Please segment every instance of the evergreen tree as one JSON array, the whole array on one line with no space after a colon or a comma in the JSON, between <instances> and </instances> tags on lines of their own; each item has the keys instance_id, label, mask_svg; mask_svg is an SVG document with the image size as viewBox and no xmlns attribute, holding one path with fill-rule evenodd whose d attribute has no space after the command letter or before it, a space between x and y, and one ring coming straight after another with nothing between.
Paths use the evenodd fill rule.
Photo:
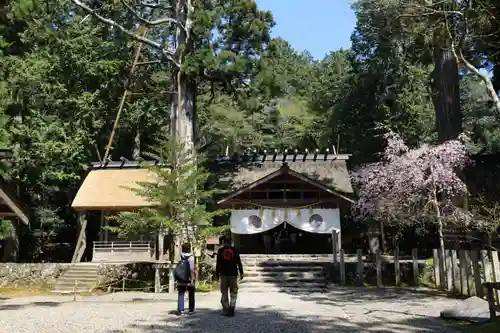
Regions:
<instances>
[{"instance_id":1,"label":"evergreen tree","mask_svg":"<svg viewBox=\"0 0 500 333\"><path fill-rule=\"evenodd\" d=\"M154 165L144 165L151 173L151 181L138 183L139 188L131 189L154 205L152 208L143 208L135 212L122 212L113 218L119 226L108 228L124 239L131 236L150 234L154 235L163 231L178 236L188 235L188 241L198 246L202 244L208 236L221 234L228 227L212 227L212 221L215 216L226 214L228 210L218 209L208 210L214 208L213 197L222 191L209 183L211 175L203 166L203 161L200 155L194 156L190 150L185 148L185 143L169 136L163 136L147 156L159 162Z\"/></svg>"}]
</instances>

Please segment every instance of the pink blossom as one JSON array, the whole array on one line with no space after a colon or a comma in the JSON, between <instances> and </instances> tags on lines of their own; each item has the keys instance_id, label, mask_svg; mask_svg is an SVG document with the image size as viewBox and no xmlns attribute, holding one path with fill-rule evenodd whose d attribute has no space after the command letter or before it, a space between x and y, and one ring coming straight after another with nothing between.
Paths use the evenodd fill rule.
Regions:
<instances>
[{"instance_id":1,"label":"pink blossom","mask_svg":"<svg viewBox=\"0 0 500 333\"><path fill-rule=\"evenodd\" d=\"M469 154L462 137L457 140L452 140L436 146L426 146L415 149L409 149L399 135L391 131L385 135L387 146L384 152L382 161L363 166L354 172L352 176L353 182L358 188L359 199L354 207L355 216L362 221L369 217L393 223L414 223L416 219L421 222L430 218L429 204L435 193L438 198L440 208L443 218L453 217L462 221L469 220L458 212L458 208L450 210L452 199L467 193L466 185L459 176L460 171L470 162Z\"/></svg>"}]
</instances>

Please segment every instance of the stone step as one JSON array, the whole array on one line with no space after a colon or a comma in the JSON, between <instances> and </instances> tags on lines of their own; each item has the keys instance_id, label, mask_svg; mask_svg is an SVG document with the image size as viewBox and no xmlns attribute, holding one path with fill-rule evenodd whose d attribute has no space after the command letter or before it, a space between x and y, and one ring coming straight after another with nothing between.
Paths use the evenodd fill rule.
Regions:
<instances>
[{"instance_id":1,"label":"stone step","mask_svg":"<svg viewBox=\"0 0 500 333\"><path fill-rule=\"evenodd\" d=\"M304 264L295 262L285 263L275 263L269 262L267 263L260 263L257 265L250 265L242 263L243 264L243 268L256 269L278 269L299 270L318 269L322 269L329 266L325 265L311 264Z\"/></svg>"},{"instance_id":2,"label":"stone step","mask_svg":"<svg viewBox=\"0 0 500 333\"><path fill-rule=\"evenodd\" d=\"M242 260L242 264L251 265L268 265L266 266L272 265L276 266L277 265L288 266L293 265L308 266L312 266L327 265L330 263L328 262L311 261L289 260L266 260L258 261Z\"/></svg>"},{"instance_id":3,"label":"stone step","mask_svg":"<svg viewBox=\"0 0 500 333\"><path fill-rule=\"evenodd\" d=\"M298 257L246 257L241 257L242 262L243 261L302 261L323 262L330 262L333 260L332 258L324 257L310 258L312 257L301 257L297 256Z\"/></svg>"},{"instance_id":4,"label":"stone step","mask_svg":"<svg viewBox=\"0 0 500 333\"><path fill-rule=\"evenodd\" d=\"M267 270L263 271L259 270L247 270L245 273L245 277L302 277L306 278L317 277L323 277L323 279L325 275L322 270L308 271L283 271Z\"/></svg>"},{"instance_id":5,"label":"stone step","mask_svg":"<svg viewBox=\"0 0 500 333\"><path fill-rule=\"evenodd\" d=\"M77 281L76 288L76 292L87 292L94 287L97 281L98 275L98 270L99 264L93 263L79 263L72 266L65 272L61 275L57 281L53 292L57 294L62 293L73 293L75 286L75 281Z\"/></svg>"},{"instance_id":6,"label":"stone step","mask_svg":"<svg viewBox=\"0 0 500 333\"><path fill-rule=\"evenodd\" d=\"M72 286L72 288L75 284L75 280L71 280L61 279L56 281L56 286ZM77 285L83 285L81 286L91 285L95 284L97 281L97 279L92 279L94 280L76 280Z\"/></svg>"},{"instance_id":7,"label":"stone step","mask_svg":"<svg viewBox=\"0 0 500 333\"><path fill-rule=\"evenodd\" d=\"M325 282L324 278L295 278L297 277L278 279L280 278L271 278L260 277L256 278L246 278L239 283L242 285L257 283L265 283L274 284L281 285L279 284L298 283L302 283L306 284L315 283L324 284Z\"/></svg>"},{"instance_id":8,"label":"stone step","mask_svg":"<svg viewBox=\"0 0 500 333\"><path fill-rule=\"evenodd\" d=\"M312 258L310 259L319 258L332 258L332 254L240 254L241 258L298 258L296 257L305 258Z\"/></svg>"},{"instance_id":9,"label":"stone step","mask_svg":"<svg viewBox=\"0 0 500 333\"><path fill-rule=\"evenodd\" d=\"M261 272L304 272L323 271L325 267L321 266L271 266L247 266L243 265L243 267L244 271Z\"/></svg>"},{"instance_id":10,"label":"stone step","mask_svg":"<svg viewBox=\"0 0 500 333\"><path fill-rule=\"evenodd\" d=\"M53 290L50 293L60 295L71 294L75 292L75 290L71 289L72 290L66 289L59 289L57 288ZM77 288L76 291L76 293L88 293L90 290L90 288Z\"/></svg>"},{"instance_id":11,"label":"stone step","mask_svg":"<svg viewBox=\"0 0 500 333\"><path fill-rule=\"evenodd\" d=\"M68 270L61 275L66 276L66 275L71 276L76 276L74 275L81 276L96 276L98 275L98 271L90 271L72 270Z\"/></svg>"},{"instance_id":12,"label":"stone step","mask_svg":"<svg viewBox=\"0 0 500 333\"><path fill-rule=\"evenodd\" d=\"M94 282L97 280L97 276L94 276L96 275L90 277L86 276L87 277L75 276L69 276L63 275L65 276L61 276L58 280L58 282L67 281L65 282L70 281L75 282L73 281L78 281L78 283L93 282Z\"/></svg>"},{"instance_id":13,"label":"stone step","mask_svg":"<svg viewBox=\"0 0 500 333\"><path fill-rule=\"evenodd\" d=\"M289 291L298 290L306 291L319 290L325 290L328 288L326 283L311 282L312 283L301 283L297 282L281 283L273 284L275 283L263 283L251 282L253 283L240 284L240 289L247 291L260 291L285 290L291 290Z\"/></svg>"},{"instance_id":14,"label":"stone step","mask_svg":"<svg viewBox=\"0 0 500 333\"><path fill-rule=\"evenodd\" d=\"M71 277L80 278L94 277L94 279L97 275L97 272L86 272L88 271L83 272L67 271L60 277Z\"/></svg>"},{"instance_id":15,"label":"stone step","mask_svg":"<svg viewBox=\"0 0 500 333\"><path fill-rule=\"evenodd\" d=\"M101 264L93 263L78 263L80 264L75 264L71 266L70 265L70 269L93 269L97 270Z\"/></svg>"}]
</instances>

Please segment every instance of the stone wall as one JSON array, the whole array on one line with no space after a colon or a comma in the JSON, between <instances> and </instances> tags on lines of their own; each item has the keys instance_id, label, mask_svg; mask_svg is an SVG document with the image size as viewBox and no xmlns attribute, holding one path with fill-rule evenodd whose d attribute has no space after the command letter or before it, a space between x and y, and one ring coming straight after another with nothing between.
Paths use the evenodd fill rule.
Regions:
<instances>
[{"instance_id":1,"label":"stone wall","mask_svg":"<svg viewBox=\"0 0 500 333\"><path fill-rule=\"evenodd\" d=\"M137 263L115 264L100 264L98 270L98 282L100 286L99 289L105 289L110 285L116 288L119 288L123 286L128 290L133 290L152 291L154 288L155 273L154 264L149 262L135 262ZM162 282L168 279L168 276L162 275ZM124 278L125 280L125 285L122 285Z\"/></svg>"},{"instance_id":2,"label":"stone wall","mask_svg":"<svg viewBox=\"0 0 500 333\"><path fill-rule=\"evenodd\" d=\"M56 279L72 264L58 263L0 263L0 287L38 286L43 285L50 286L54 285Z\"/></svg>"}]
</instances>

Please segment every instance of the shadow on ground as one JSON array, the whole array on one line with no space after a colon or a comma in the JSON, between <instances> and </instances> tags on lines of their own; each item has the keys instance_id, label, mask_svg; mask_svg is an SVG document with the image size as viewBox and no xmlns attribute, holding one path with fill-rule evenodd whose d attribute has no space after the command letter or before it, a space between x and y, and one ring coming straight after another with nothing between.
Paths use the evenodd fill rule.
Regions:
<instances>
[{"instance_id":1,"label":"shadow on ground","mask_svg":"<svg viewBox=\"0 0 500 333\"><path fill-rule=\"evenodd\" d=\"M291 297L297 297L304 301L311 301L321 304L337 306L364 304L368 302L401 302L407 305L421 305L423 300L448 299L451 301L461 299L453 297L443 292L434 290L419 288L420 289L410 288L402 288L390 287L386 288L364 287L331 287L329 291L322 294L296 293Z\"/></svg>"},{"instance_id":2,"label":"shadow on ground","mask_svg":"<svg viewBox=\"0 0 500 333\"><path fill-rule=\"evenodd\" d=\"M0 304L0 311L5 310L16 310L34 306L55 307L59 306L63 303L59 302L55 302L47 301L45 302L32 302L24 304Z\"/></svg>"},{"instance_id":3,"label":"shadow on ground","mask_svg":"<svg viewBox=\"0 0 500 333\"><path fill-rule=\"evenodd\" d=\"M388 322L380 323L376 322L358 323L352 322L347 318L328 318L312 316L306 317L300 317L280 311L273 310L270 306L258 309L241 308L235 317L230 318L221 316L220 311L215 311L211 309L198 309L195 315L180 317L170 314L155 322L145 322L126 327L121 330L111 330L106 333L122 333L129 332L154 333L158 332L169 333L214 333L227 332L250 333L276 332L299 333L323 333L346 332L376 332L380 333L413 332L445 332L452 333L459 332L450 327L445 327L444 322L436 318L413 318L399 322Z\"/></svg>"}]
</instances>

